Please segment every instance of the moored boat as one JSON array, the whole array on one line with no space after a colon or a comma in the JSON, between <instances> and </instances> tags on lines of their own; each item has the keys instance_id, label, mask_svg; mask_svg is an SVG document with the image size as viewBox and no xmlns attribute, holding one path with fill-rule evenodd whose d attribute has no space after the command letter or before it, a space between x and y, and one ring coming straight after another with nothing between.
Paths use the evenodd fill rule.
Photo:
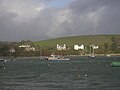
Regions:
<instances>
[{"instance_id":1,"label":"moored boat","mask_svg":"<svg viewBox=\"0 0 120 90\"><path fill-rule=\"evenodd\" d=\"M52 55L49 57L47 57L47 60L62 60L60 61L67 60L71 60L69 59L71 58L60 55Z\"/></svg>"},{"instance_id":2,"label":"moored boat","mask_svg":"<svg viewBox=\"0 0 120 90\"><path fill-rule=\"evenodd\" d=\"M110 65L114 67L120 67L120 62L112 62Z\"/></svg>"},{"instance_id":3,"label":"moored boat","mask_svg":"<svg viewBox=\"0 0 120 90\"><path fill-rule=\"evenodd\" d=\"M110 57L110 54L105 55L108 57Z\"/></svg>"},{"instance_id":4,"label":"moored boat","mask_svg":"<svg viewBox=\"0 0 120 90\"><path fill-rule=\"evenodd\" d=\"M45 56L40 56L40 60L47 60L47 57Z\"/></svg>"},{"instance_id":5,"label":"moored boat","mask_svg":"<svg viewBox=\"0 0 120 90\"><path fill-rule=\"evenodd\" d=\"M95 58L95 55L90 55L87 57L94 58Z\"/></svg>"},{"instance_id":6,"label":"moored boat","mask_svg":"<svg viewBox=\"0 0 120 90\"><path fill-rule=\"evenodd\" d=\"M0 59L0 62L6 62L8 60L4 59Z\"/></svg>"}]
</instances>

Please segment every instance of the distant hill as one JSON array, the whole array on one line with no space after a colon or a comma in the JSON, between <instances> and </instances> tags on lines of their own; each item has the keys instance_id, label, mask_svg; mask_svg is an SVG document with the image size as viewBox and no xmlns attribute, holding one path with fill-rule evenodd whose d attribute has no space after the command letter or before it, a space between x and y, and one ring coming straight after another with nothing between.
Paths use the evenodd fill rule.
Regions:
<instances>
[{"instance_id":1,"label":"distant hill","mask_svg":"<svg viewBox=\"0 0 120 90\"><path fill-rule=\"evenodd\" d=\"M39 41L34 42L35 45L40 45L42 47L55 47L57 43L58 44L61 44L59 45L66 44L68 46L72 46L76 44L81 45L81 44L88 45L91 43L97 45L101 45L105 43L111 44L112 43L111 40L112 37L120 37L120 35L86 35L84 36L75 36L65 37L52 39Z\"/></svg>"}]
</instances>

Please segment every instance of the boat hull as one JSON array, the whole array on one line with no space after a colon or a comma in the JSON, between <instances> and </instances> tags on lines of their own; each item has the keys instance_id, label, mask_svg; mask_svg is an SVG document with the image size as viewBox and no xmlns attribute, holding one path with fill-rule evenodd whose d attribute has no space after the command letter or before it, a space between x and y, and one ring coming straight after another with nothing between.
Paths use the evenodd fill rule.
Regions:
<instances>
[{"instance_id":1,"label":"boat hull","mask_svg":"<svg viewBox=\"0 0 120 90\"><path fill-rule=\"evenodd\" d=\"M120 67L120 62L112 62L111 65L113 67Z\"/></svg>"},{"instance_id":2,"label":"boat hull","mask_svg":"<svg viewBox=\"0 0 120 90\"><path fill-rule=\"evenodd\" d=\"M47 57L47 60L54 61L66 61L70 60L70 58L57 55L51 55L51 57Z\"/></svg>"}]
</instances>

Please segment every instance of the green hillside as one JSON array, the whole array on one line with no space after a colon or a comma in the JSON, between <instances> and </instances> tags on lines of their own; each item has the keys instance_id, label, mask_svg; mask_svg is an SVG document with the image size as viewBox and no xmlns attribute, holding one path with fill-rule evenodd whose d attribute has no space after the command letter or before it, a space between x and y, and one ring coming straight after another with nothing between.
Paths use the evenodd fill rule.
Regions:
<instances>
[{"instance_id":1,"label":"green hillside","mask_svg":"<svg viewBox=\"0 0 120 90\"><path fill-rule=\"evenodd\" d=\"M35 45L39 45L43 47L55 47L57 43L58 44L61 44L59 45L66 44L68 46L72 46L76 44L81 45L79 44L90 45L88 44L92 43L96 45L101 45L105 43L107 43L111 44L112 43L111 40L112 37L120 37L120 35L88 35L84 36L74 36L66 37L51 39L47 40L39 41L34 42Z\"/></svg>"}]
</instances>

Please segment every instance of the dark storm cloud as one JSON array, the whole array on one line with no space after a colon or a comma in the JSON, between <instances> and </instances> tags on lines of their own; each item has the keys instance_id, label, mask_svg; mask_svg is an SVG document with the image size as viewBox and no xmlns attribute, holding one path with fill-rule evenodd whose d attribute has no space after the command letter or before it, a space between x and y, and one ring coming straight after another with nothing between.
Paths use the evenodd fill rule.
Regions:
<instances>
[{"instance_id":1,"label":"dark storm cloud","mask_svg":"<svg viewBox=\"0 0 120 90\"><path fill-rule=\"evenodd\" d=\"M91 22L85 22L84 24L84 22L86 19L83 21L82 26L85 27L80 29L82 29L81 33L84 32L83 34L120 34L120 24L119 26L120 22L120 10L119 12L120 8L120 0L87 0L81 1L83 0L77 0L77 1L71 4L70 7L72 10L75 16L74 18L78 17L78 18L82 16L80 15L86 15L91 13L91 14L93 13L94 14L92 18L93 18L93 20L95 22L91 23L92 24L91 26L90 23ZM79 20L77 22L81 21L81 19L77 19ZM96 20L94 20L94 19L98 19ZM90 25L90 26L89 28L89 24ZM87 27L86 29L84 28ZM93 33L90 32L92 31Z\"/></svg>"},{"instance_id":2,"label":"dark storm cloud","mask_svg":"<svg viewBox=\"0 0 120 90\"><path fill-rule=\"evenodd\" d=\"M52 1L54 0L34 0L36 1L29 0L23 1L25 0L0 0L0 40L10 41L23 40L28 40L26 39L37 41L37 40L48 39L58 37L75 35L79 35L98 34L120 34L120 10L120 0L74 0L67 6L63 8L54 8L44 3Z\"/></svg>"},{"instance_id":3,"label":"dark storm cloud","mask_svg":"<svg viewBox=\"0 0 120 90\"><path fill-rule=\"evenodd\" d=\"M15 13L8 12L4 11L0 11L0 40L7 40L8 42L9 38L11 38L14 34L15 33L13 29L16 29L12 27L12 26L16 25L12 23L12 19L18 15ZM12 34L13 34L13 35L12 36Z\"/></svg>"}]
</instances>

